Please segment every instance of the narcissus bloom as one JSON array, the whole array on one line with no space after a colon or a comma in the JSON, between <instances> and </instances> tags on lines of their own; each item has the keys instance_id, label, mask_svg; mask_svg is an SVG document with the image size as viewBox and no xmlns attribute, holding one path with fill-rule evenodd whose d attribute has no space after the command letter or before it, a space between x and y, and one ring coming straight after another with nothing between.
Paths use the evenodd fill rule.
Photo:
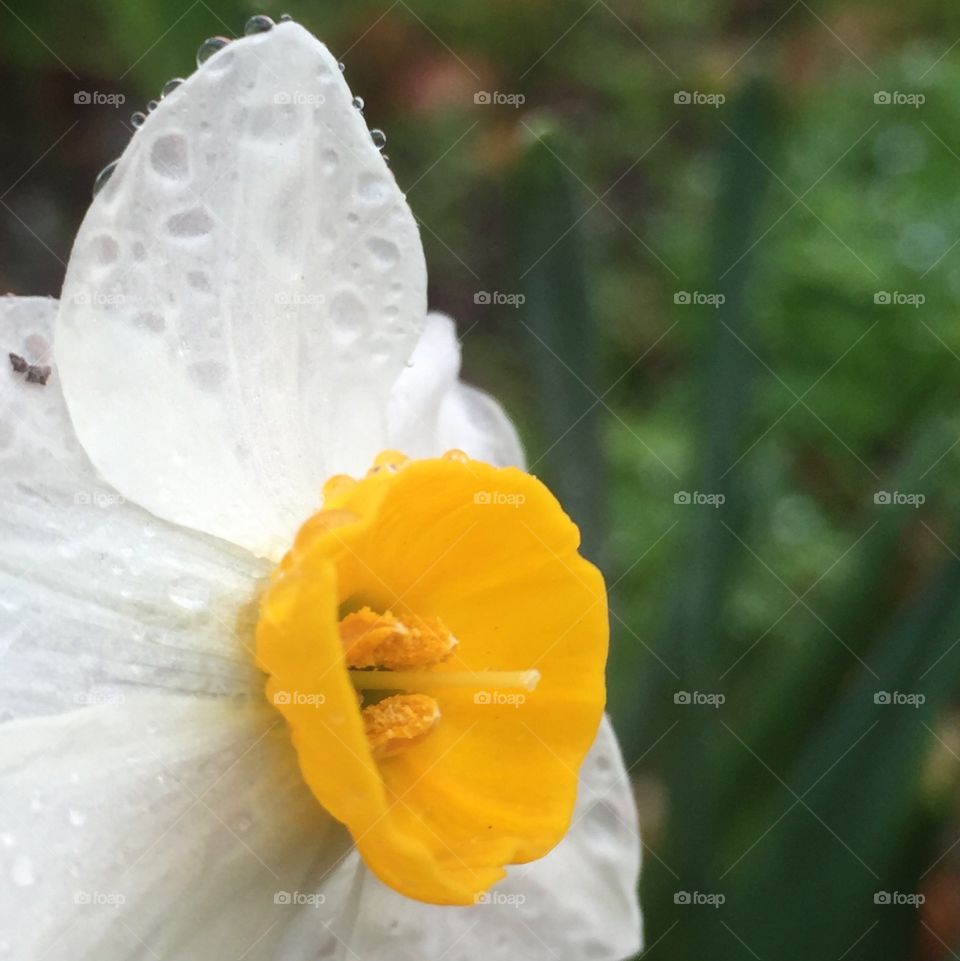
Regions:
<instances>
[{"instance_id":1,"label":"narcissus bloom","mask_svg":"<svg viewBox=\"0 0 960 961\"><path fill-rule=\"evenodd\" d=\"M0 956L43 958L291 959L622 958L639 947L637 820L622 762L603 712L607 617L603 578L578 552L579 534L548 490L524 469L515 432L496 401L458 381L459 349L450 319L426 313L426 273L416 224L327 49L295 23L285 23L224 46L163 100L135 135L82 223L59 301L13 297L0 301L0 324L11 365L0 381L1 524L0 821Z\"/></svg>"}]
</instances>

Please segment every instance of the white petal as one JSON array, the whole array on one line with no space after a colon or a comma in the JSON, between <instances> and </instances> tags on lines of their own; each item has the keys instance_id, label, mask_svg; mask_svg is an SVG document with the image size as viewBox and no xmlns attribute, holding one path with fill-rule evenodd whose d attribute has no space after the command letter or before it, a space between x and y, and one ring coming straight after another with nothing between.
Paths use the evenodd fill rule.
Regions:
<instances>
[{"instance_id":1,"label":"white petal","mask_svg":"<svg viewBox=\"0 0 960 961\"><path fill-rule=\"evenodd\" d=\"M572 826L564 840L542 860L509 869L507 880L488 895L488 902L467 908L440 907L413 902L390 890L362 868L363 886L359 909L362 919L349 946L359 958L377 957L378 946L390 943L389 956L396 961L442 958L446 961L492 961L578 959L617 961L635 954L641 947L641 925L637 895L640 849L636 810L622 758L609 722L605 720L581 772L580 792Z\"/></svg>"},{"instance_id":2,"label":"white petal","mask_svg":"<svg viewBox=\"0 0 960 961\"><path fill-rule=\"evenodd\" d=\"M332 54L301 27L288 23L229 44L163 100L134 137L82 224L68 266L55 345L66 396L78 435L95 465L119 492L164 518L217 535L267 556L282 553L298 526L317 508L323 479L335 472L362 472L385 443L387 396L415 345L426 316L426 274L418 230L403 196L373 142Z\"/></svg>"},{"instance_id":3,"label":"white petal","mask_svg":"<svg viewBox=\"0 0 960 961\"><path fill-rule=\"evenodd\" d=\"M389 446L414 457L436 456L453 448L461 449L473 457L500 466L523 466L524 458L517 432L499 404L487 394L459 381L460 351L454 321L445 315L434 313L428 316L427 325L407 366L396 382L390 399L389 420Z\"/></svg>"},{"instance_id":4,"label":"white petal","mask_svg":"<svg viewBox=\"0 0 960 961\"><path fill-rule=\"evenodd\" d=\"M45 384L31 383L9 366L0 373L0 433L4 440L0 483L0 720L122 700L147 687L224 694L262 691L262 678L248 649L253 601L268 566L233 545L159 521L141 508L126 502L99 478L73 436L55 368ZM0 299L0 331L4 348L37 365L44 363L55 305L43 299Z\"/></svg>"},{"instance_id":5,"label":"white petal","mask_svg":"<svg viewBox=\"0 0 960 961\"><path fill-rule=\"evenodd\" d=\"M315 961L332 937L324 923L343 912L349 893L332 880L325 885L322 904L283 904L285 891L292 901L319 893L313 882L328 875L348 846L349 835L324 814L302 782L283 722L269 706L169 696L140 698L121 707L99 707L56 717L19 721L0 726L0 772L5 784L0 809L0 949L6 943L11 957L66 961L101 958L117 961L152 958L204 961L211 958Z\"/></svg>"}]
</instances>

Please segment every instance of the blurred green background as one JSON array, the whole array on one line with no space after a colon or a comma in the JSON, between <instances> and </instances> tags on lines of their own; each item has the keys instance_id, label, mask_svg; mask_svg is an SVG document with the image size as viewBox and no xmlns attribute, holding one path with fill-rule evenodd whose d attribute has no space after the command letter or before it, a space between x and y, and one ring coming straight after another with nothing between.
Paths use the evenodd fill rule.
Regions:
<instances>
[{"instance_id":1,"label":"blurred green background","mask_svg":"<svg viewBox=\"0 0 960 961\"><path fill-rule=\"evenodd\" d=\"M2 287L15 292L55 294L97 170L121 152L131 133L130 119L169 78L191 72L196 46L209 35L236 36L251 13L293 14L340 55L370 124L386 130L391 163L420 223L430 269L430 305L456 316L464 340L466 377L497 394L522 429L532 469L549 481L582 525L587 552L604 567L612 593L611 708L636 785L645 839L644 901L648 957L659 959L947 959L960 955L960 449L960 10L942 3L729 3L513 0L470 5L428 0L247 6L227 1L34 0L0 9ZM74 103L79 90L125 95L120 108Z\"/></svg>"}]
</instances>

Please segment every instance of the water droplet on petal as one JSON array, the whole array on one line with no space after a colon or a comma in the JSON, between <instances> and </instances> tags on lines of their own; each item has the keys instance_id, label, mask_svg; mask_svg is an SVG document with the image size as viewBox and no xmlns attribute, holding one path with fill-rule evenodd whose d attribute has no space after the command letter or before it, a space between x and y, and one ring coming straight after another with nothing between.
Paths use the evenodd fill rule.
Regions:
<instances>
[{"instance_id":1,"label":"water droplet on petal","mask_svg":"<svg viewBox=\"0 0 960 961\"><path fill-rule=\"evenodd\" d=\"M130 120L131 125L136 129L142 126L148 116L144 112L139 111L132 113Z\"/></svg>"},{"instance_id":2,"label":"water droplet on petal","mask_svg":"<svg viewBox=\"0 0 960 961\"><path fill-rule=\"evenodd\" d=\"M93 195L96 196L104 187L114 172L119 161L113 161L101 170L95 179L93 187Z\"/></svg>"},{"instance_id":3,"label":"water droplet on petal","mask_svg":"<svg viewBox=\"0 0 960 961\"><path fill-rule=\"evenodd\" d=\"M150 113L156 109L158 105L158 100L151 100L147 103L146 108L147 112Z\"/></svg>"},{"instance_id":4,"label":"water droplet on petal","mask_svg":"<svg viewBox=\"0 0 960 961\"><path fill-rule=\"evenodd\" d=\"M341 73L345 72L345 65L342 61L337 63L337 65Z\"/></svg>"},{"instance_id":5,"label":"water droplet on petal","mask_svg":"<svg viewBox=\"0 0 960 961\"><path fill-rule=\"evenodd\" d=\"M356 109L360 111L364 110L365 102L361 96L355 96L352 100L352 106Z\"/></svg>"},{"instance_id":6,"label":"water droplet on petal","mask_svg":"<svg viewBox=\"0 0 960 961\"><path fill-rule=\"evenodd\" d=\"M386 134L378 128L372 128L370 132L371 139L378 150L382 150L385 147L387 140Z\"/></svg>"},{"instance_id":7,"label":"water droplet on petal","mask_svg":"<svg viewBox=\"0 0 960 961\"><path fill-rule=\"evenodd\" d=\"M469 463L470 458L464 451L455 448L448 451L443 455L443 459L460 463Z\"/></svg>"},{"instance_id":8,"label":"water droplet on petal","mask_svg":"<svg viewBox=\"0 0 960 961\"><path fill-rule=\"evenodd\" d=\"M206 39L199 47L196 58L198 67L203 65L207 60L224 47L230 42L228 38L217 36Z\"/></svg>"},{"instance_id":9,"label":"water droplet on petal","mask_svg":"<svg viewBox=\"0 0 960 961\"><path fill-rule=\"evenodd\" d=\"M161 99L167 96L184 82L184 78L172 78L164 84L161 90Z\"/></svg>"},{"instance_id":10,"label":"water droplet on petal","mask_svg":"<svg viewBox=\"0 0 960 961\"><path fill-rule=\"evenodd\" d=\"M169 591L170 600L175 604L185 610L193 612L203 611L208 606L210 599L210 590L208 584L194 578L182 577L176 579L171 585Z\"/></svg>"},{"instance_id":11,"label":"water droplet on petal","mask_svg":"<svg viewBox=\"0 0 960 961\"><path fill-rule=\"evenodd\" d=\"M68 819L70 824L75 827L81 827L86 821L86 815L82 812L76 809L71 808L68 813Z\"/></svg>"},{"instance_id":12,"label":"water droplet on petal","mask_svg":"<svg viewBox=\"0 0 960 961\"><path fill-rule=\"evenodd\" d=\"M293 20L292 16L284 12L279 18L280 23L292 22Z\"/></svg>"},{"instance_id":13,"label":"water droplet on petal","mask_svg":"<svg viewBox=\"0 0 960 961\"><path fill-rule=\"evenodd\" d=\"M269 31L275 26L274 22L270 17L263 15L255 15L248 20L245 25L244 30L245 35L252 35Z\"/></svg>"}]
</instances>

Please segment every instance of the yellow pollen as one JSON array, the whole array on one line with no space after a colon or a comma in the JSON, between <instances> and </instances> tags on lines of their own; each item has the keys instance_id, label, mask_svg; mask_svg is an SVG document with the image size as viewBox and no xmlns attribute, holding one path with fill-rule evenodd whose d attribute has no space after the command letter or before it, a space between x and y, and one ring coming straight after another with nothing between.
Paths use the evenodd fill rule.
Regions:
<instances>
[{"instance_id":1,"label":"yellow pollen","mask_svg":"<svg viewBox=\"0 0 960 961\"><path fill-rule=\"evenodd\" d=\"M430 667L446 660L457 645L457 640L447 629L439 618L404 615L402 619L389 611L379 615L367 606L348 615L340 621L339 629L348 668L384 668L391 671L400 671Z\"/></svg>"},{"instance_id":2,"label":"yellow pollen","mask_svg":"<svg viewBox=\"0 0 960 961\"><path fill-rule=\"evenodd\" d=\"M374 757L379 759L389 757L419 742L431 732L440 719L440 708L435 699L425 694L400 694L391 696L363 709L362 714L366 735Z\"/></svg>"}]
</instances>

